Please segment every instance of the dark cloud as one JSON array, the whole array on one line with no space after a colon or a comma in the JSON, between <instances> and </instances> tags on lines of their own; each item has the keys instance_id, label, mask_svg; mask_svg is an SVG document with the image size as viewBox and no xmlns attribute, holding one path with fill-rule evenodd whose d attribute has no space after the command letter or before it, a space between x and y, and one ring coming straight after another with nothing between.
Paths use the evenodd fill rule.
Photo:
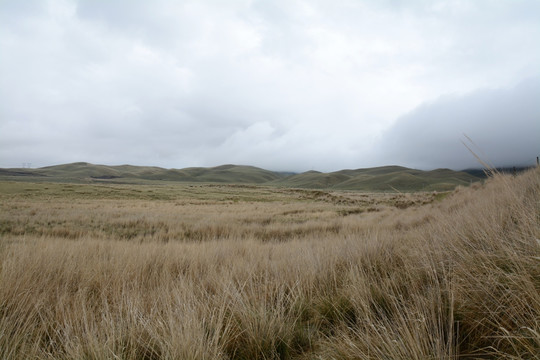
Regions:
<instances>
[{"instance_id":1,"label":"dark cloud","mask_svg":"<svg viewBox=\"0 0 540 360\"><path fill-rule=\"evenodd\" d=\"M482 90L459 96L445 96L419 107L398 119L395 125L384 134L378 148L381 162L390 162L425 169L440 167L459 169L481 166L465 145L466 145L487 163L498 166L533 165L540 154L540 78L534 78L523 82L510 89Z\"/></svg>"}]
</instances>

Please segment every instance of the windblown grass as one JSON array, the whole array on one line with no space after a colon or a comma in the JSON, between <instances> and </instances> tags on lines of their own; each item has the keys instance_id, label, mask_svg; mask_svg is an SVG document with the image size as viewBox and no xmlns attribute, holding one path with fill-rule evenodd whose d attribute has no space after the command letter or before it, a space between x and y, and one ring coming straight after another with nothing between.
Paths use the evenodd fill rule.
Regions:
<instances>
[{"instance_id":1,"label":"windblown grass","mask_svg":"<svg viewBox=\"0 0 540 360\"><path fill-rule=\"evenodd\" d=\"M137 187L118 188L115 196L106 193L112 188L76 188L79 195L41 188L49 184L36 185L36 190L24 191L9 183L1 196L0 285L0 359L443 359L482 358L539 359L540 349L540 171L533 170L517 177L497 175L482 186L458 189L444 198L436 194L370 195L355 193L255 188L195 188L192 194L183 190L155 199L135 194Z\"/></svg>"}]
</instances>

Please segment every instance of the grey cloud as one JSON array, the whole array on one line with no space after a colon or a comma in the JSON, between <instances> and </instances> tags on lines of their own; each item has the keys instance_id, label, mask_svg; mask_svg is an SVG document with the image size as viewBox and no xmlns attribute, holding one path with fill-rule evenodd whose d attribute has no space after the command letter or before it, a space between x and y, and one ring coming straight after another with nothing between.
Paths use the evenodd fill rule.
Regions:
<instances>
[{"instance_id":1,"label":"grey cloud","mask_svg":"<svg viewBox=\"0 0 540 360\"><path fill-rule=\"evenodd\" d=\"M394 126L382 135L382 140L378 147L378 160L386 163L390 162L425 169L437 167L446 167L457 169L481 166L463 143L470 147L484 161L495 166L533 165L536 157L540 154L540 78L534 78L523 82L512 88L489 90L481 90L461 96L445 96L421 106L399 118Z\"/></svg>"}]
</instances>

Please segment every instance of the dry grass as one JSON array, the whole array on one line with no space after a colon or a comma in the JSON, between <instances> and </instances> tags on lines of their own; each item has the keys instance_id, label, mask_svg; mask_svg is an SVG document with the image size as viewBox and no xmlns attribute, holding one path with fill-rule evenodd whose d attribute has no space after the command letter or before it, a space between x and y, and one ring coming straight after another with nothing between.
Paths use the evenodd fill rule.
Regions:
<instances>
[{"instance_id":1,"label":"dry grass","mask_svg":"<svg viewBox=\"0 0 540 360\"><path fill-rule=\"evenodd\" d=\"M434 359L481 358L540 359L540 171L534 170L517 177L496 176L485 185L459 189L442 200L435 194L373 194L239 187L212 187L152 189L148 187L77 187L67 195L59 185L0 184L0 226L0 359ZM154 198L143 195L148 191L160 196Z\"/></svg>"}]
</instances>

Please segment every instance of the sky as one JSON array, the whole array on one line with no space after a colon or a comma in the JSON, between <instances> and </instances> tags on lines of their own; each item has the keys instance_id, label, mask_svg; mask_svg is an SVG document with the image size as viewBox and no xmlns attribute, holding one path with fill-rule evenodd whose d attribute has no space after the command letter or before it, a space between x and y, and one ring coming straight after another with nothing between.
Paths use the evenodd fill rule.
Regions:
<instances>
[{"instance_id":1,"label":"sky","mask_svg":"<svg viewBox=\"0 0 540 360\"><path fill-rule=\"evenodd\" d=\"M0 167L37 167L81 161L111 165L129 164L179 168L228 164L252 165L275 171L331 171L389 165L400 165L422 169L451 168L456 170L481 166L469 149L493 166L533 165L540 153L540 0L309 0L0 0Z\"/></svg>"}]
</instances>

